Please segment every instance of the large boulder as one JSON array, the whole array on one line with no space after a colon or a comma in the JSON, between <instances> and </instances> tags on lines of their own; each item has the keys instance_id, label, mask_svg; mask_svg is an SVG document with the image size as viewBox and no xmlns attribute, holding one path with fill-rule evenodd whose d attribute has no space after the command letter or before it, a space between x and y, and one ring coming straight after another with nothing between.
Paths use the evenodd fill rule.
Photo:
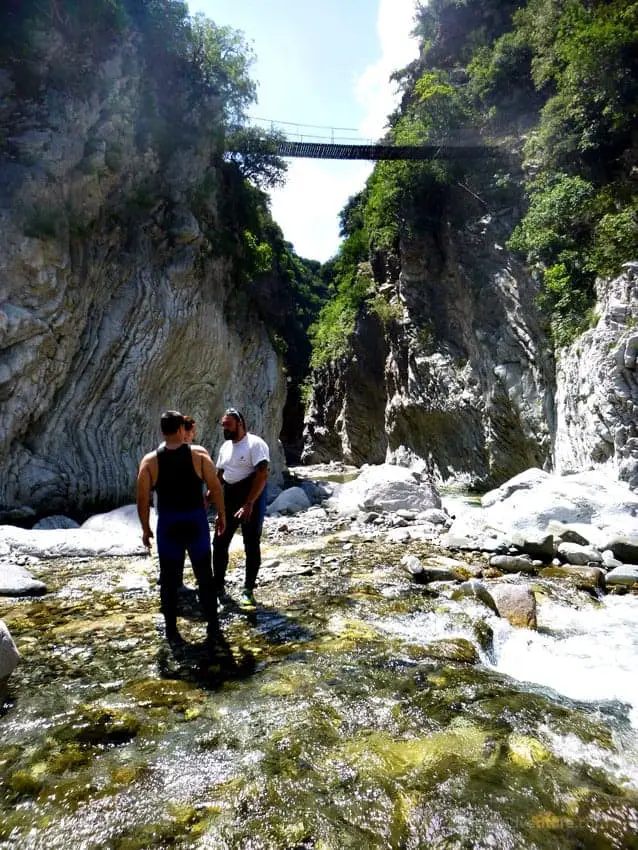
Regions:
<instances>
[{"instance_id":1,"label":"large boulder","mask_svg":"<svg viewBox=\"0 0 638 850\"><path fill-rule=\"evenodd\" d=\"M329 500L328 504L342 514L355 514L361 511L378 511L395 512L403 509L417 511L422 511L432 508L441 508L441 499L433 483L423 476L406 468L388 464L372 466L364 465L358 478L353 481L343 484Z\"/></svg>"},{"instance_id":2,"label":"large boulder","mask_svg":"<svg viewBox=\"0 0 638 850\"><path fill-rule=\"evenodd\" d=\"M511 545L535 557L551 558L553 543L552 530L568 526L589 542L589 551L611 549L621 559L611 544L620 550L620 540L638 540L638 494L633 493L627 484L617 481L611 474L601 470L561 476L534 469L522 473L483 497L481 509L470 509L458 516L448 531L448 540L467 540L466 548L484 549L486 539L499 540L504 546ZM573 544L564 542L559 545L566 551L572 551ZM623 553L633 551L627 546ZM594 556L589 560L599 560Z\"/></svg>"},{"instance_id":3,"label":"large boulder","mask_svg":"<svg viewBox=\"0 0 638 850\"><path fill-rule=\"evenodd\" d=\"M625 565L616 567L608 572L605 578L607 585L618 585L631 586L638 583L638 567Z\"/></svg>"},{"instance_id":4,"label":"large boulder","mask_svg":"<svg viewBox=\"0 0 638 850\"><path fill-rule=\"evenodd\" d=\"M623 563L638 564L638 534L629 535L613 535L605 541L604 550L609 550L613 553L614 557Z\"/></svg>"},{"instance_id":5,"label":"large boulder","mask_svg":"<svg viewBox=\"0 0 638 850\"><path fill-rule=\"evenodd\" d=\"M63 515L53 515L40 520L33 526L33 530L69 529L74 528L79 528L80 524L76 521Z\"/></svg>"},{"instance_id":6,"label":"large boulder","mask_svg":"<svg viewBox=\"0 0 638 850\"><path fill-rule=\"evenodd\" d=\"M29 530L9 525L0 526L0 547L7 547L10 557L26 555L41 558L74 557L100 557L141 555L147 553L142 543L142 534L139 522L134 523L130 505L129 509L118 509L108 514L96 515L94 525L90 520L78 529Z\"/></svg>"},{"instance_id":7,"label":"large boulder","mask_svg":"<svg viewBox=\"0 0 638 850\"><path fill-rule=\"evenodd\" d=\"M141 538L141 527L136 504L130 504L107 512L93 515L82 524L82 530L96 532L104 532L122 537L128 535ZM157 518L155 509L151 508L149 517L152 530L156 532Z\"/></svg>"},{"instance_id":8,"label":"large boulder","mask_svg":"<svg viewBox=\"0 0 638 850\"><path fill-rule=\"evenodd\" d=\"M295 514L310 508L311 502L304 489L300 487L292 487L283 491L267 508L266 513L270 516L277 514Z\"/></svg>"}]
</instances>

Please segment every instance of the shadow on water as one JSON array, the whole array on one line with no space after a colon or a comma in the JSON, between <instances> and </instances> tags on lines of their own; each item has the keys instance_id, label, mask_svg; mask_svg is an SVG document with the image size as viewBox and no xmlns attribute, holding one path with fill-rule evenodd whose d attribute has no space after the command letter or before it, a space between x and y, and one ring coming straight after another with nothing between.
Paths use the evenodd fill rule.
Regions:
<instances>
[{"instance_id":1,"label":"shadow on water","mask_svg":"<svg viewBox=\"0 0 638 850\"><path fill-rule=\"evenodd\" d=\"M253 675L257 668L257 663L252 651L237 646L234 650L220 631L214 639L195 643L182 639L163 645L158 652L157 659L158 672L161 678L172 679L181 679L207 689L217 689L227 681L244 679Z\"/></svg>"},{"instance_id":2,"label":"shadow on water","mask_svg":"<svg viewBox=\"0 0 638 850\"><path fill-rule=\"evenodd\" d=\"M244 645L244 640L229 641L223 630L231 625L248 626L271 647L285 647L310 642L315 636L313 632L293 618L276 608L259 605L253 608L245 607L230 598L224 604L224 612L220 618L220 628L213 640L195 642L184 639L181 635L177 640L165 643L158 652L157 659L158 671L161 678L182 679L207 689L217 689L226 682L246 679L264 667L264 661L258 662L253 652ZM185 587L179 594L178 616L188 619L202 621L203 615L196 591Z\"/></svg>"}]
</instances>

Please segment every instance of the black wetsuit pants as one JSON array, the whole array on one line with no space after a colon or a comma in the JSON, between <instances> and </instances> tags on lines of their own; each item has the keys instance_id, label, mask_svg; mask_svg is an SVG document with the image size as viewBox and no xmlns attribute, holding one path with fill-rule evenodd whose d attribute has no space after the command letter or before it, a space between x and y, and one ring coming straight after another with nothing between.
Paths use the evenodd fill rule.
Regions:
<instances>
[{"instance_id":1,"label":"black wetsuit pants","mask_svg":"<svg viewBox=\"0 0 638 850\"><path fill-rule=\"evenodd\" d=\"M245 588L253 591L261 563L260 542L266 506L266 491L265 487L254 504L250 520L242 522L234 515L245 503L253 484L254 473L247 478L234 484L223 482L223 487L226 517L226 528L224 534L213 538L213 566L218 596L224 592L225 576L229 558L229 548L234 535L240 524L245 550Z\"/></svg>"},{"instance_id":2,"label":"black wetsuit pants","mask_svg":"<svg viewBox=\"0 0 638 850\"><path fill-rule=\"evenodd\" d=\"M160 595L161 609L165 618L167 633L174 632L176 628L177 612L177 590L181 583L185 557L187 550L198 586L200 602L209 633L217 631L217 602L211 562L211 548L210 531L206 512L202 504L201 508L185 511L160 511L158 516L157 535L157 544L160 567Z\"/></svg>"}]
</instances>

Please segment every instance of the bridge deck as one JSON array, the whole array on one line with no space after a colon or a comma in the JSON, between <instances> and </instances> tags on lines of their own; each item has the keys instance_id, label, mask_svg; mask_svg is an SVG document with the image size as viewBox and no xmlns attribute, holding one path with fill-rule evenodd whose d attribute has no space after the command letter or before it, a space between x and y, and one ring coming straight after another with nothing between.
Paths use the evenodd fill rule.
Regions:
<instances>
[{"instance_id":1,"label":"bridge deck","mask_svg":"<svg viewBox=\"0 0 638 850\"><path fill-rule=\"evenodd\" d=\"M298 142L284 141L279 144L277 154L283 157L294 157L351 160L427 160L435 158L445 159L472 158L496 153L495 149L487 146L469 145L454 147L444 147L435 145L407 146L320 143L312 142Z\"/></svg>"}]
</instances>

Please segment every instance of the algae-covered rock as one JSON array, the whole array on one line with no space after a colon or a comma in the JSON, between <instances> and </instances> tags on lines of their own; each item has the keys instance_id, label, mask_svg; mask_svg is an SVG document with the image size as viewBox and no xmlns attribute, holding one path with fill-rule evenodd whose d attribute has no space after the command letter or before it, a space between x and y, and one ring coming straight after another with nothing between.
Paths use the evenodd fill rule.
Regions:
<instances>
[{"instance_id":1,"label":"algae-covered rock","mask_svg":"<svg viewBox=\"0 0 638 850\"><path fill-rule=\"evenodd\" d=\"M117 744L125 743L136 736L141 726L139 718L131 712L116 708L95 705L80 707L69 726L60 735L61 739L69 738L84 744L94 745Z\"/></svg>"},{"instance_id":2,"label":"algae-covered rock","mask_svg":"<svg viewBox=\"0 0 638 850\"><path fill-rule=\"evenodd\" d=\"M483 651L488 652L492 651L493 645L494 633L492 628L488 623L483 620L477 620L473 626L473 631L479 645Z\"/></svg>"},{"instance_id":3,"label":"algae-covered rock","mask_svg":"<svg viewBox=\"0 0 638 850\"><path fill-rule=\"evenodd\" d=\"M556 567L547 567L542 569L538 574L543 578L550 578L568 581L574 586L579 589L596 591L605 589L605 574L600 568L574 565Z\"/></svg>"},{"instance_id":4,"label":"algae-covered rock","mask_svg":"<svg viewBox=\"0 0 638 850\"><path fill-rule=\"evenodd\" d=\"M476 599L482 602L492 611L498 616L500 616L496 603L484 584L476 579L471 579L468 581L464 582L452 592L452 599L457 600L467 597Z\"/></svg>"},{"instance_id":5,"label":"algae-covered rock","mask_svg":"<svg viewBox=\"0 0 638 850\"><path fill-rule=\"evenodd\" d=\"M423 648L424 656L447 662L455 662L467 664L477 664L480 660L477 652L475 648L469 640L462 638L446 638L430 642Z\"/></svg>"},{"instance_id":6,"label":"algae-covered rock","mask_svg":"<svg viewBox=\"0 0 638 850\"><path fill-rule=\"evenodd\" d=\"M536 629L537 625L536 610L536 601L533 593L528 585L499 584L491 590L500 615L506 618L513 626Z\"/></svg>"},{"instance_id":7,"label":"algae-covered rock","mask_svg":"<svg viewBox=\"0 0 638 850\"><path fill-rule=\"evenodd\" d=\"M545 761L551 757L551 753L540 741L530 736L516 733L509 736L508 744L508 757L515 764L521 767L530 768L539 763Z\"/></svg>"},{"instance_id":8,"label":"algae-covered rock","mask_svg":"<svg viewBox=\"0 0 638 850\"><path fill-rule=\"evenodd\" d=\"M140 706L146 706L175 709L184 712L195 702L204 700L203 694L190 683L183 681L170 679L162 680L149 679L132 684L126 690L127 694L133 697Z\"/></svg>"},{"instance_id":9,"label":"algae-covered rock","mask_svg":"<svg viewBox=\"0 0 638 850\"><path fill-rule=\"evenodd\" d=\"M486 732L463 718L459 718L451 723L446 729L424 737L416 737L395 741L387 732L375 732L347 742L339 748L336 755L340 757L362 774L375 776L379 778L396 778L414 770L435 769L442 763L454 757L468 763L480 763L485 757Z\"/></svg>"}]
</instances>

